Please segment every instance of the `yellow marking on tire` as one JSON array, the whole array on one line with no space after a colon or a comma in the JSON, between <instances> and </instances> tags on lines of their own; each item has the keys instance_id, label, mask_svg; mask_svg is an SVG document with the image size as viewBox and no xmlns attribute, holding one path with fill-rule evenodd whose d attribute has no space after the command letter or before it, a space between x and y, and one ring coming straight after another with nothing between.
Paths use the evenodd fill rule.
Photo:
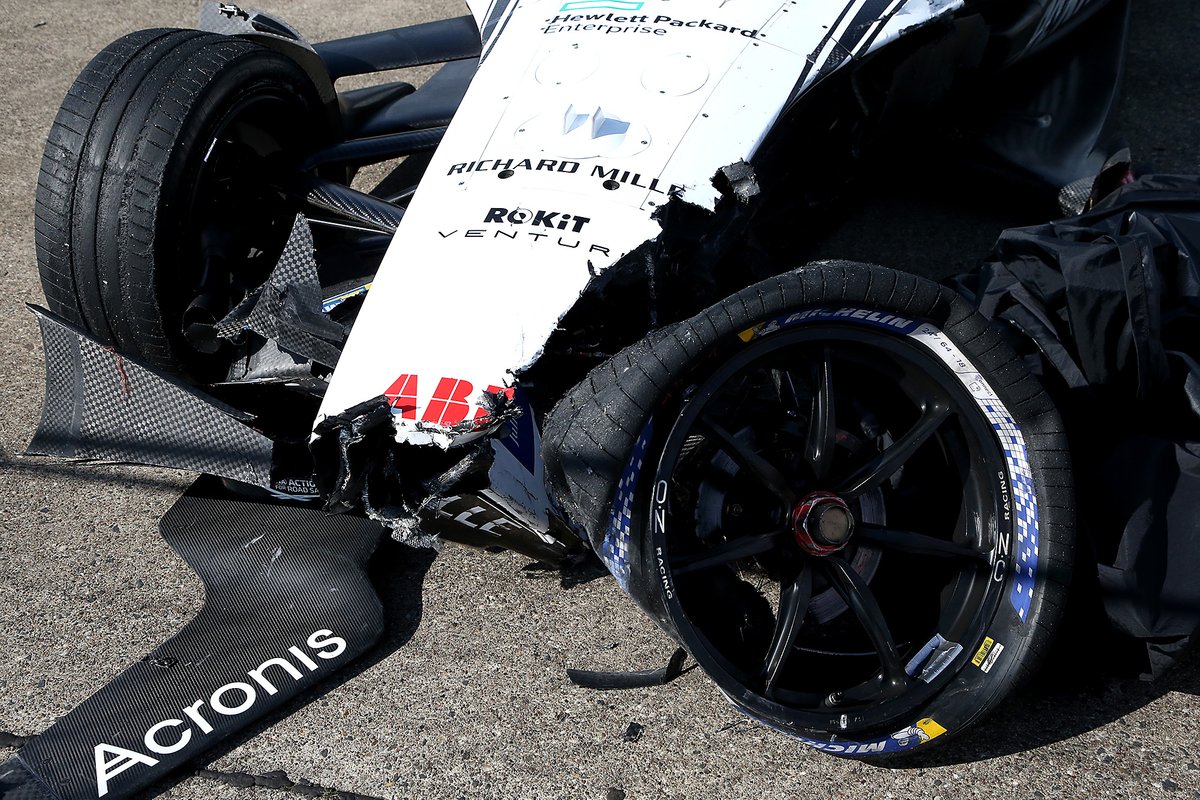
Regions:
<instances>
[{"instance_id":1,"label":"yellow marking on tire","mask_svg":"<svg viewBox=\"0 0 1200 800\"><path fill-rule=\"evenodd\" d=\"M947 732L944 727L931 718L925 718L916 722L916 726L926 734L929 740L931 740Z\"/></svg>"},{"instance_id":2,"label":"yellow marking on tire","mask_svg":"<svg viewBox=\"0 0 1200 800\"><path fill-rule=\"evenodd\" d=\"M995 640L990 637L986 637L971 661L974 666L981 667L985 659L995 644Z\"/></svg>"}]
</instances>

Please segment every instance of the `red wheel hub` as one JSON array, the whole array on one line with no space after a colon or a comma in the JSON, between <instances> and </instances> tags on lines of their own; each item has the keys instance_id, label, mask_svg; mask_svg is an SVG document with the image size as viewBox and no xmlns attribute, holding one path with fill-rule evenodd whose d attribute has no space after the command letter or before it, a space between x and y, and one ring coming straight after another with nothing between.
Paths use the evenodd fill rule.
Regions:
<instances>
[{"instance_id":1,"label":"red wheel hub","mask_svg":"<svg viewBox=\"0 0 1200 800\"><path fill-rule=\"evenodd\" d=\"M818 491L807 495L797 506L792 515L793 534L801 549L813 556L826 556L838 552L848 544L854 531L854 518L847 504L838 496L830 492Z\"/></svg>"}]
</instances>

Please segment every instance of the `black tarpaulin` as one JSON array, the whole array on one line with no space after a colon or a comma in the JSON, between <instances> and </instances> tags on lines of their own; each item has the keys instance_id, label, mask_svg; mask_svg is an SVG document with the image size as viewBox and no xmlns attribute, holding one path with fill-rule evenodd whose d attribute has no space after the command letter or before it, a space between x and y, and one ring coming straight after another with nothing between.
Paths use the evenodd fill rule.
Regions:
<instances>
[{"instance_id":1,"label":"black tarpaulin","mask_svg":"<svg viewBox=\"0 0 1200 800\"><path fill-rule=\"evenodd\" d=\"M1005 231L982 270L958 279L958 288L973 297L984 316L1005 321L1014 340L1060 404L1071 441L1082 547L1090 549L1097 565L1097 581L1109 621L1118 631L1145 641L1148 671L1158 674L1200 629L1200 529L1200 177L1147 176L1113 193L1087 214L1039 226Z\"/></svg>"}]
</instances>

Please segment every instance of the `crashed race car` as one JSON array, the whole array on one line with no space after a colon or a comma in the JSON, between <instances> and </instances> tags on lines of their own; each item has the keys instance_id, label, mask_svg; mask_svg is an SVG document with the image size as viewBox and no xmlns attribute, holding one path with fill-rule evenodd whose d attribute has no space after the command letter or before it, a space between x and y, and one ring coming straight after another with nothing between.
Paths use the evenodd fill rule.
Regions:
<instances>
[{"instance_id":1,"label":"crashed race car","mask_svg":"<svg viewBox=\"0 0 1200 800\"><path fill-rule=\"evenodd\" d=\"M49 309L37 309L47 353L47 403L30 453L181 468L208 474L163 519L163 535L206 580L207 606L183 631L24 748L1 779L34 797L124 796L143 789L366 651L381 632L381 609L361 569L383 529L418 545L432 538L516 550L555 568L578 571L595 558L746 715L827 752L858 758L904 752L961 731L997 705L1034 668L1055 634L1074 561L1075 517L1068 438L1055 404L1006 336L953 289L884 267L844 262L794 263L797 239L816 237L821 213L863 160L916 118L969 119L946 146L1083 212L1128 179L1126 163L1103 148L1128 4L1114 0L687 0L479 0L467 16L312 45L280 18L226 3L205 5L199 29L129 33L97 55L72 87L49 135L37 199L38 262ZM1053 119L1010 123L1026 101L1080 82L1088 83ZM419 89L403 81L338 91L339 79L443 63ZM299 555L264 574L241 565L241 553L290 541ZM198 656L207 640L246 642L221 672ZM362 167L400 161L368 192L353 181ZM288 598L295 618L252 624L277 598ZM1003 88L1004 114L971 99Z\"/></svg>"}]
</instances>

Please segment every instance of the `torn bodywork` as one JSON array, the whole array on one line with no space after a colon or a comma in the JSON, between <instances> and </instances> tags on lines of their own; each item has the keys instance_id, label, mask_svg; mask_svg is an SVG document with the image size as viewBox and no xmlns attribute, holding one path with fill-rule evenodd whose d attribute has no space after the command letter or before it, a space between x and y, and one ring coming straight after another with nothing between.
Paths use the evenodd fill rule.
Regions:
<instances>
[{"instance_id":1,"label":"torn bodywork","mask_svg":"<svg viewBox=\"0 0 1200 800\"><path fill-rule=\"evenodd\" d=\"M913 109L922 111L960 91L959 73L995 76L1099 24L1119 33L1122 3L1044 1L1022 16L989 2L825 3L799 9L771 0L708 9L693 21L665 8L639 15L533 3L473 4L473 16L313 45L281 19L230 4L205 5L201 27L280 51L300 64L332 119L314 152L296 154L298 174L283 178L278 153L262 174L295 210L272 223L288 234L261 286L235 293L223 312L202 294L183 312L182 335L192 348L227 358L223 381L171 389L226 413L252 440L253 470L221 467L223 475L299 496L320 495L328 511L367 514L414 538L421 519L436 519L444 536L449 497L480 496L541 553L577 548L556 517L565 514L546 492L540 433L547 414L598 364L638 340L794 263L800 226L824 204L827 187L845 183L875 136ZM425 88L397 82L337 93L333 84L344 75L444 63ZM336 176L397 155L406 161L373 193L357 192ZM190 462L161 448L154 454L128 449L98 457L181 466ZM56 383L84 397L66 359L50 357ZM104 416L107 406L78 400L73 415ZM181 428L174 416L147 412L157 429ZM640 58L623 59L629 40L639 42ZM67 444L53 452L86 452Z\"/></svg>"},{"instance_id":2,"label":"torn bodywork","mask_svg":"<svg viewBox=\"0 0 1200 800\"><path fill-rule=\"evenodd\" d=\"M822 203L815 184L841 183L859 158L857 130L953 93L955 80L904 82L937 64L1004 70L1021 53L1047 52L1103 3L1077 3L1079 15L1051 2L1036 30L988 3L830 3L801 10L758 0L692 20L662 10L639 23L607 11L581 15L571 2L556 11L534 3L475 4L474 19L462 18L314 45L280 19L230 4L206 5L201 27L277 49L301 64L328 109L338 108L330 130L344 141L326 141L300 163L323 170L280 181L279 190L298 206L273 271L214 320L200 300L183 321L186 341L205 352L231 353L225 379L208 387L215 399L241 411L273 453L274 489L321 495L329 510L369 514L413 535L417 520L449 496L484 491L538 539L557 547L555 508L543 486L540 431L545 415L591 368L652 330L677 321L794 262L796 222ZM442 62L446 65L425 90L400 82L335 94L334 81L346 75ZM325 176L398 155L409 158L385 186L368 195ZM646 49L636 64L619 57L631 36ZM454 302L433 303L448 287L456 287Z\"/></svg>"},{"instance_id":3,"label":"torn bodywork","mask_svg":"<svg viewBox=\"0 0 1200 800\"><path fill-rule=\"evenodd\" d=\"M761 142L800 94L901 36L959 12L961 1L898 9L869 18L871 3L852 16L837 4L796 10L765 0L708 10L703 23L662 13L636 24L617 14L548 13L546 4L508 4L498 8L504 33L488 43L485 57L425 174L364 304L321 406L323 418L385 393L402 377L415 383L415 413L397 418L397 440L428 441L428 425L450 427L428 410L442 400L436 389L449 379L473 413L487 387L507 387L544 354L546 344L592 278L661 234L655 213L674 196L710 211L722 197L710 179L721 167L754 158ZM447 286L488 288L459 294L453 303L430 306ZM438 348L407 347L432 330L439 331ZM631 36L645 52L635 63L623 57ZM817 72L805 69L816 56L828 66ZM472 124L485 116L488 126Z\"/></svg>"},{"instance_id":4,"label":"torn bodywork","mask_svg":"<svg viewBox=\"0 0 1200 800\"><path fill-rule=\"evenodd\" d=\"M948 290L886 269L839 262L794 269L834 198L874 158L921 160L907 144L923 139L927 152L1024 161L1051 198L1096 170L1111 88L1103 78L1076 110L1022 135L1004 127L1086 72L1109 75L1118 65L1099 44L1066 57L1056 48L1119 39L1125 4L1116 0L991 0L785 0L589 2L471 2L471 16L312 45L279 19L228 4L205 7L204 32L136 33L89 67L88 81L123 85L116 54L160 45L183 72L196 51L218 65L206 79L220 118L177 133L160 174L195 174L197 220L147 234L197 257L195 276L155 267L157 294L134 310L153 318L108 326L155 253L88 267L76 262L68 225L42 274L57 318L41 314L47 353L47 410L31 451L201 470L262 491L309 521L336 514L357 533L389 527L400 540L424 546L438 538L517 550L551 567L577 565L592 552L653 619L688 648L742 707L814 744L850 755L900 752L972 721L1020 671L1027 641L1045 634L1040 603L1063 581L1047 564L1071 548L1059 519L1070 475L1031 447L1058 446L1057 416L1025 376L991 388L1018 368L1000 347L970 351L989 335ZM978 605L988 632L955 618L951 627L893 633L874 597L879 551L900 541L900 552L952 560L945 594ZM882 530L890 511L928 486L895 488L927 468L933 484L964 488L929 500L941 517L979 522L969 535L952 526L934 537ZM776 694L790 679L785 663L804 650L860 659L847 692ZM340 77L442 63L420 89L402 80L337 92ZM973 113L971 90L1023 76L999 119ZM245 99L226 82L246 63L292 91ZM862 632L834 654L799 629L841 619ZM704 642L741 647L734 660L753 685L741 694ZM369 193L350 186L359 166L404 159ZM171 351L160 360L132 357L142 328L160 330ZM729 566L738 562L782 586L777 608ZM705 596L696 607L714 628L697 632L680 603L689 590ZM143 93L183 91L153 72L128 78ZM1089 199L1126 177L1120 157L1088 189ZM118 122L168 136L168 127L146 103L145 116ZM1027 65L1060 57L1047 90ZM768 534L740 543L748 507ZM863 545L818 540L832 529L849 538L858 520ZM1052 142L1053 170L1028 154ZM162 180L156 210L179 207ZM249 198L235 215L211 214L235 198ZM833 385L851 385L864 399L836 399ZM81 148L116 126L101 118ZM960 676L981 692L942 691ZM859 374L889 386L888 403ZM678 422L717 396L707 416ZM48 160L72 158L69 148L47 148ZM842 481L833 473L870 456ZM891 459L923 457L900 472Z\"/></svg>"},{"instance_id":5,"label":"torn bodywork","mask_svg":"<svg viewBox=\"0 0 1200 800\"><path fill-rule=\"evenodd\" d=\"M556 11L535 3L476 4L473 16L313 45L281 19L230 4L206 5L201 27L282 51L302 66L331 115L335 138L299 159L310 171L278 182L299 212L278 221L290 231L266 280L213 318L200 297L183 320L185 339L203 352L231 353L223 381L178 389L216 408L238 409L230 418L254 440L254 472L223 467L222 474L298 496L320 495L328 511L368 514L416 541L421 519L434 520L443 537L453 528L444 511L451 497L473 496L508 520L487 531L509 530L543 556L579 547L556 518L565 512L546 493L540 432L547 414L593 367L638 340L794 263L798 224L815 218L828 187L845 183L870 143L860 132L886 130L909 109L925 109L958 91L957 71L1002 74L1023 55L1057 52L1054 43L1121 16L1101 3L1042 3L1044 15L1014 16L991 2L827 3L803 9L759 0L707 11L701 22L661 10L639 23L605 10L581 15L571 2ZM336 94L333 83L345 75L442 62L442 71L422 90L400 81ZM397 155L408 159L376 192L361 193L328 176ZM101 457L179 466L192 463L161 448L153 455L133 449ZM63 388L80 386L61 358L48 358ZM635 63L621 57L631 36L646 50ZM106 406L80 404L86 419L107 414ZM161 414L151 425L168 431L181 424Z\"/></svg>"}]
</instances>

